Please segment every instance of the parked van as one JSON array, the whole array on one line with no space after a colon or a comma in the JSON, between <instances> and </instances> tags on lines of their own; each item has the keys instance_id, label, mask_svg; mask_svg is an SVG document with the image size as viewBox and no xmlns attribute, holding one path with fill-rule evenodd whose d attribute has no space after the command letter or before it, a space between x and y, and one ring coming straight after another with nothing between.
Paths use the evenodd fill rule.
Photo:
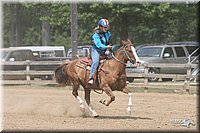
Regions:
<instances>
[{"instance_id":1,"label":"parked van","mask_svg":"<svg viewBox=\"0 0 200 133\"><path fill-rule=\"evenodd\" d=\"M139 47L136 51L139 58L146 63L165 63L178 64L197 63L199 57L199 53L200 49L199 48L199 44L196 42L172 42L174 43L161 44L157 45L153 44L143 45ZM153 73L172 74L186 74L187 69L185 68L182 69L178 68L150 68L149 71L149 73ZM144 72L144 68L132 68L131 65L128 65L126 70L127 72L132 73ZM150 78L149 77L149 81L158 81L158 78L152 78L154 77ZM169 81L173 79L167 78L162 78L163 81ZM133 81L133 78L129 78L130 81Z\"/></svg>"}]
</instances>

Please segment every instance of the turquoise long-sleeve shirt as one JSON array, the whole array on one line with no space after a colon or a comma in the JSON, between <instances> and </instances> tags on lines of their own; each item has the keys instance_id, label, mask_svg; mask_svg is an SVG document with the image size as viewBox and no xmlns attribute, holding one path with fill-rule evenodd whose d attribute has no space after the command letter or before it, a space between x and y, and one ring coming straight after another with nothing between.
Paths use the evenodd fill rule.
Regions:
<instances>
[{"instance_id":1,"label":"turquoise long-sleeve shirt","mask_svg":"<svg viewBox=\"0 0 200 133\"><path fill-rule=\"evenodd\" d=\"M105 49L106 51L106 46L109 44L105 42L109 42L110 36L111 38L111 34L108 30L106 33L102 33L101 36L102 36L101 38L99 34L97 33L99 32L95 32L92 36L92 38L93 42L97 49L100 49L104 51Z\"/></svg>"}]
</instances>

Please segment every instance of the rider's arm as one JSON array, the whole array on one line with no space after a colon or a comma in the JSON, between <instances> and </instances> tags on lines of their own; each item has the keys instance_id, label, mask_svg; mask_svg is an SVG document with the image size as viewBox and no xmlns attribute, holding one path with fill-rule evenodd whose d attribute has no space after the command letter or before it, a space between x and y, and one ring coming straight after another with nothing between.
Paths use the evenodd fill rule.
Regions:
<instances>
[{"instance_id":1,"label":"rider's arm","mask_svg":"<svg viewBox=\"0 0 200 133\"><path fill-rule=\"evenodd\" d=\"M106 46L105 45L101 43L100 37L96 32L92 37L95 45L97 46L95 47L105 50L106 48Z\"/></svg>"},{"instance_id":2,"label":"rider's arm","mask_svg":"<svg viewBox=\"0 0 200 133\"><path fill-rule=\"evenodd\" d=\"M108 45L112 45L112 36L110 32L111 31L107 31L106 36L107 39L108 37Z\"/></svg>"},{"instance_id":3,"label":"rider's arm","mask_svg":"<svg viewBox=\"0 0 200 133\"><path fill-rule=\"evenodd\" d=\"M106 34L106 38L108 38L107 43L108 41L107 45L112 46L112 37L110 31L107 31ZM112 48L107 48L106 51L110 51L111 49Z\"/></svg>"}]
</instances>

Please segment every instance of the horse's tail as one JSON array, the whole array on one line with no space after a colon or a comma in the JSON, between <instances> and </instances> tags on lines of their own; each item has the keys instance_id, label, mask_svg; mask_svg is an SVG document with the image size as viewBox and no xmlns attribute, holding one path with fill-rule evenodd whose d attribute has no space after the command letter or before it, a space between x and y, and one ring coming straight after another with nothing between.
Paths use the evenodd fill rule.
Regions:
<instances>
[{"instance_id":1,"label":"horse's tail","mask_svg":"<svg viewBox=\"0 0 200 133\"><path fill-rule=\"evenodd\" d=\"M69 84L70 83L69 79L67 75L64 71L65 68L66 70L68 66L67 65L69 64L63 64L59 66L55 69L54 73L55 71L55 75L56 81L57 83L65 85L63 84Z\"/></svg>"}]
</instances>

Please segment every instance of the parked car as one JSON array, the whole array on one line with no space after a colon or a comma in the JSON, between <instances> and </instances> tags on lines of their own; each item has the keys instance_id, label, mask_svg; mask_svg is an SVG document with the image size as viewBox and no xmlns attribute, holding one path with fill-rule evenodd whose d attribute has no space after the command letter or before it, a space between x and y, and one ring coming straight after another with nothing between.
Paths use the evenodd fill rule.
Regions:
<instances>
[{"instance_id":1,"label":"parked car","mask_svg":"<svg viewBox=\"0 0 200 133\"><path fill-rule=\"evenodd\" d=\"M1 62L11 62L20 61L24 61L28 60L33 61L35 60L35 56L34 58L32 51L28 49L12 48L2 48L0 49L1 55ZM5 65L1 67L4 71L8 71L12 70L13 71L26 70L26 66L24 65ZM6 75L8 76L3 75L2 78L5 79L26 79L26 76L10 75ZM31 67L30 69L35 69ZM31 78L33 78L32 76Z\"/></svg>"},{"instance_id":2,"label":"parked car","mask_svg":"<svg viewBox=\"0 0 200 133\"><path fill-rule=\"evenodd\" d=\"M157 45L153 44L143 45L139 47L136 51L140 60L144 61L146 63L164 63L181 64L192 63L196 63L197 58L199 55L199 46L197 42L171 42L173 43L161 44ZM186 74L186 68L181 69L179 68L150 68L149 71L149 73L153 73L172 74ZM133 68L131 64L130 63L127 67L126 72L133 73L139 73L144 72L144 68ZM153 78L149 78L149 81L157 81L160 79L156 78L152 77ZM168 81L173 80L170 78L162 78L163 81ZM128 78L129 82L131 82L135 79L134 78ZM194 53L192 52L196 50L196 52Z\"/></svg>"}]
</instances>

